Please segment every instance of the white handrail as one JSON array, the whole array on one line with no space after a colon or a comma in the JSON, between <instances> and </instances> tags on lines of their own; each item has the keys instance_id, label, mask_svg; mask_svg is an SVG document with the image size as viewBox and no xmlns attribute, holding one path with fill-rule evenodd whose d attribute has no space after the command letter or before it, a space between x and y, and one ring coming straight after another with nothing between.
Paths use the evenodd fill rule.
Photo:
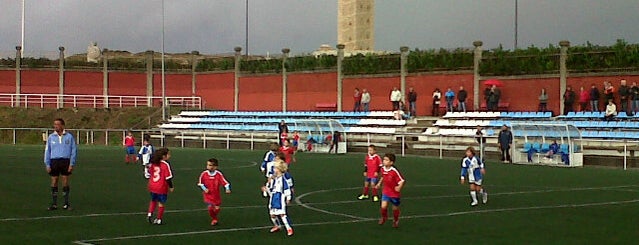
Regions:
<instances>
[{"instance_id":1,"label":"white handrail","mask_svg":"<svg viewBox=\"0 0 639 245\"><path fill-rule=\"evenodd\" d=\"M48 105L53 105L57 107L60 103L63 107L67 106L72 107L91 107L95 108L112 107L132 107L149 106L147 102L151 100L151 107L155 104L159 107L162 103L162 96L138 96L116 95L82 95L66 94L62 95L56 94L4 94L0 93L0 105L4 105L14 107L18 105L25 107L38 107L43 108ZM195 96L167 96L165 104L169 105L196 108L202 109L202 101L201 97Z\"/></svg>"}]
</instances>

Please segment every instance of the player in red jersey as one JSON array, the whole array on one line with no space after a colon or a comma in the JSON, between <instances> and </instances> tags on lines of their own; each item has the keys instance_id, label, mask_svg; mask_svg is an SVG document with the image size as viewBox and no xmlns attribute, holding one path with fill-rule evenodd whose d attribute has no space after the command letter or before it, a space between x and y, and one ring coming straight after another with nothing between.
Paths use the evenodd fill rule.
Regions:
<instances>
[{"instance_id":1,"label":"player in red jersey","mask_svg":"<svg viewBox=\"0 0 639 245\"><path fill-rule=\"evenodd\" d=\"M365 178L364 181L364 187L362 193L358 198L360 200L369 199L369 188L372 188L372 201L376 202L380 200L379 199L375 186L378 181L379 175L382 165L382 160L380 156L376 154L376 149L374 145L370 145L368 148L368 153L365 159L364 166L364 170L363 174Z\"/></svg>"},{"instance_id":2,"label":"player in red jersey","mask_svg":"<svg viewBox=\"0 0 639 245\"><path fill-rule=\"evenodd\" d=\"M284 130L281 134L280 137L280 141L282 146L283 146L284 142L288 140L288 130Z\"/></svg>"},{"instance_id":3,"label":"player in red jersey","mask_svg":"<svg viewBox=\"0 0 639 245\"><path fill-rule=\"evenodd\" d=\"M279 151L285 154L285 161L288 165L289 164L292 162L296 162L295 155L294 157L295 152L295 148L290 145L290 140L286 139L283 143L283 146L279 148L281 149Z\"/></svg>"},{"instance_id":4,"label":"player in red jersey","mask_svg":"<svg viewBox=\"0 0 639 245\"><path fill-rule=\"evenodd\" d=\"M230 184L225 178L224 176L218 169L219 164L217 158L212 158L207 161L206 170L201 173L199 179L198 186L202 189L204 201L207 205L209 214L212 219L211 224L213 226L217 225L218 221L217 215L219 214L220 210L221 201L220 188L224 187L227 194L231 194Z\"/></svg>"},{"instance_id":5,"label":"player in red jersey","mask_svg":"<svg viewBox=\"0 0 639 245\"><path fill-rule=\"evenodd\" d=\"M173 193L174 189L172 181L173 175L169 163L166 161L171 157L169 150L166 148L161 148L153 153L151 160L151 164L148 166L147 171L149 177L148 188L151 198L147 215L147 220L152 224L161 225L167 199L169 191ZM156 220L151 219L157 205L158 209Z\"/></svg>"},{"instance_id":6,"label":"player in red jersey","mask_svg":"<svg viewBox=\"0 0 639 245\"><path fill-rule=\"evenodd\" d=\"M395 155L391 153L386 153L383 159L382 177L376 187L378 189L383 182L383 186L381 208L381 218L379 221L380 225L384 224L387 219L387 212L388 202L392 203L393 216L394 218L393 227L397 228L399 223L400 207L399 209L400 201L400 192L405 182L405 180L396 168L393 166L396 159Z\"/></svg>"},{"instance_id":7,"label":"player in red jersey","mask_svg":"<svg viewBox=\"0 0 639 245\"><path fill-rule=\"evenodd\" d=\"M293 146L295 151L299 150L298 149L299 142L300 136L298 132L296 130L293 135Z\"/></svg>"},{"instance_id":8,"label":"player in red jersey","mask_svg":"<svg viewBox=\"0 0 639 245\"><path fill-rule=\"evenodd\" d=\"M137 156L135 150L135 139L132 132L127 130L127 134L123 142L123 145L125 148L126 153L125 158L125 162L126 164L131 163L136 163L136 158Z\"/></svg>"}]
</instances>

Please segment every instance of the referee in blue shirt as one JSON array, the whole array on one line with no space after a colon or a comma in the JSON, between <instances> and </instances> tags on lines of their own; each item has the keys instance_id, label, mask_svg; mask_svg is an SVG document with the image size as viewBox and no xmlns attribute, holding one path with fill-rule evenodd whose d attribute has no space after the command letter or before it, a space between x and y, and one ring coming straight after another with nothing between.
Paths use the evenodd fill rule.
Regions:
<instances>
[{"instance_id":1,"label":"referee in blue shirt","mask_svg":"<svg viewBox=\"0 0 639 245\"><path fill-rule=\"evenodd\" d=\"M69 179L76 162L77 148L74 137L71 133L65 131L65 123L63 119L59 118L54 120L54 133L50 134L47 140L44 156L44 161L47 173L51 176L51 188L52 202L48 210L57 210L58 182L58 178L62 176L64 203L63 209L68 210L72 209L69 204Z\"/></svg>"}]
</instances>

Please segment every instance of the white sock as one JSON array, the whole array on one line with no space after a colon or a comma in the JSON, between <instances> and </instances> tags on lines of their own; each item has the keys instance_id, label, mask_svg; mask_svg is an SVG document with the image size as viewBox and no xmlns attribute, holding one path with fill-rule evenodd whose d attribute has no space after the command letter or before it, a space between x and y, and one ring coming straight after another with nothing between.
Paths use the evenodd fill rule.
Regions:
<instances>
[{"instance_id":1,"label":"white sock","mask_svg":"<svg viewBox=\"0 0 639 245\"><path fill-rule=\"evenodd\" d=\"M289 223L287 215L283 215L282 214L281 219L288 231L289 229L290 231L291 227Z\"/></svg>"},{"instance_id":2,"label":"white sock","mask_svg":"<svg viewBox=\"0 0 639 245\"><path fill-rule=\"evenodd\" d=\"M277 217L270 217L271 220L274 225L275 226L279 227L280 225L278 221Z\"/></svg>"},{"instance_id":3,"label":"white sock","mask_svg":"<svg viewBox=\"0 0 639 245\"><path fill-rule=\"evenodd\" d=\"M480 191L480 195L481 193L483 196L484 192L484 190L483 187Z\"/></svg>"},{"instance_id":4,"label":"white sock","mask_svg":"<svg viewBox=\"0 0 639 245\"><path fill-rule=\"evenodd\" d=\"M471 199L472 197L473 202L477 202L477 200L476 191L470 191Z\"/></svg>"}]
</instances>

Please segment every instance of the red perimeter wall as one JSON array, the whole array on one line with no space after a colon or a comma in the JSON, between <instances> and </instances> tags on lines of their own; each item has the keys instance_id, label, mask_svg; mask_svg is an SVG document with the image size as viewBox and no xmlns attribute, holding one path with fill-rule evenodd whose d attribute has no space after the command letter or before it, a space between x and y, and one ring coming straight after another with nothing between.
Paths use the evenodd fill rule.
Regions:
<instances>
[{"instance_id":1,"label":"red perimeter wall","mask_svg":"<svg viewBox=\"0 0 639 245\"><path fill-rule=\"evenodd\" d=\"M5 93L12 94L16 93L15 82L15 71L13 70L0 70L0 93Z\"/></svg>"},{"instance_id":2,"label":"red perimeter wall","mask_svg":"<svg viewBox=\"0 0 639 245\"><path fill-rule=\"evenodd\" d=\"M337 74L332 72L294 73L288 75L288 96L287 111L302 111L315 110L316 103L337 103ZM559 91L559 77L554 78L536 78L502 79L504 86L500 88L502 92L501 102L509 102L511 111L536 111L538 106L538 98L541 88L546 88L549 96L548 108L558 115L563 91ZM282 78L280 73L269 75L240 76L239 109L245 111L278 111L282 109ZM468 108L473 108L473 74L412 74L406 77L406 89L413 87L418 94L417 109L418 115L430 115L432 102L432 92L436 87L444 92L449 86L457 93L460 86L464 86L469 94L467 104ZM393 87L400 87L400 76L380 76L346 77L343 81L343 91L342 98L344 111L353 110L353 94L355 88L366 89L371 93L371 110L391 110L389 99L390 92ZM234 110L234 73L220 73L196 74L196 95L201 97L205 108L223 110ZM102 95L102 73L93 71L66 71L65 76L65 94ZM146 74L129 72L109 72L109 95L146 96ZM55 94L59 92L57 71L23 70L21 92L27 94ZM568 77L567 85L572 86L577 93L582 85L587 90L593 83L601 90L604 81L610 81L618 89L621 79L627 79L629 87L633 82L639 82L639 75L613 76L601 76L591 75ZM166 74L166 96L192 96L191 74ZM0 70L0 93L15 93L15 70ZM154 73L153 84L153 94L161 97L161 76ZM480 86L480 99L483 100L483 92L484 86ZM605 102L601 101L600 108L604 107Z\"/></svg>"}]
</instances>

